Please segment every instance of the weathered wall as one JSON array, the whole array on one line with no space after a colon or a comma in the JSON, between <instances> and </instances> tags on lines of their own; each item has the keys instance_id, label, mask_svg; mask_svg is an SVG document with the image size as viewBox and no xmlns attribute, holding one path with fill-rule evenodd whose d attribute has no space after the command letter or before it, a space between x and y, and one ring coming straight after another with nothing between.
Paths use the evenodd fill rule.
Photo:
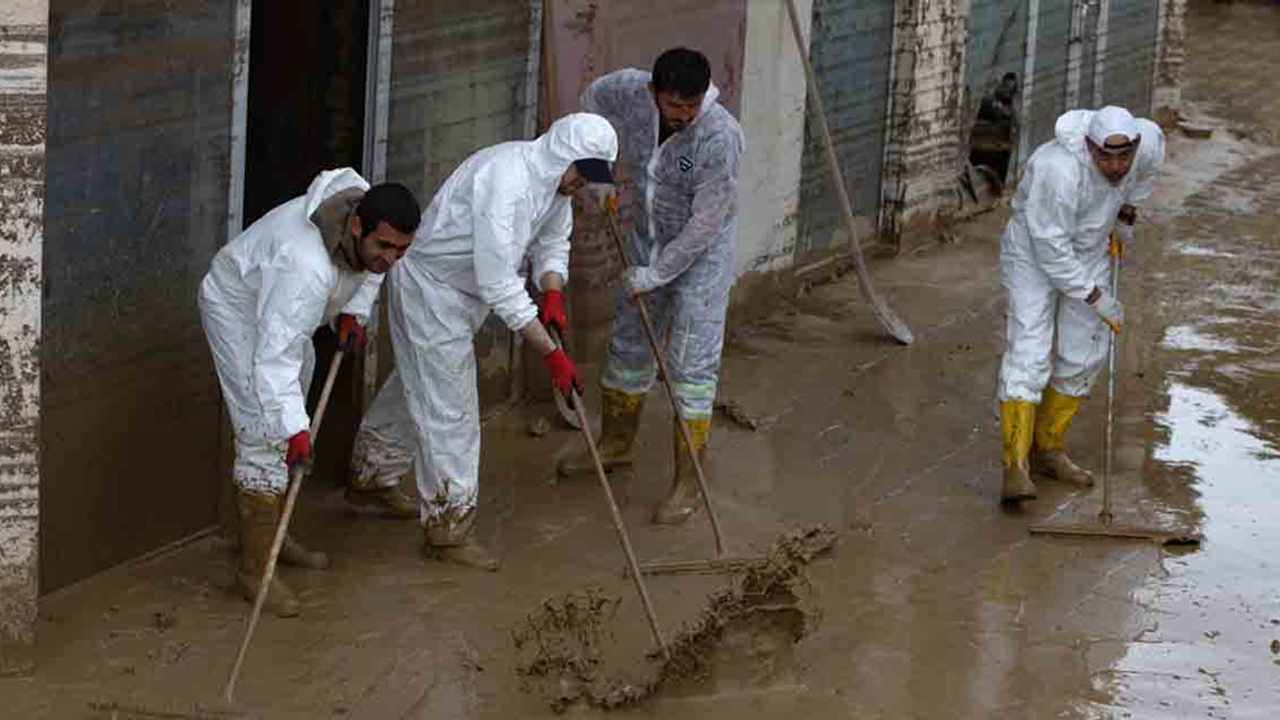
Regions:
<instances>
[{"instance_id":1,"label":"weathered wall","mask_svg":"<svg viewBox=\"0 0 1280 720\"><path fill-rule=\"evenodd\" d=\"M773 272L791 265L795 250L806 101L805 75L784 3L774 0L751 0L748 4L740 120L747 143L740 170L739 207L740 230L736 275ZM807 37L812 0L796 1L803 31Z\"/></svg>"},{"instance_id":2,"label":"weathered wall","mask_svg":"<svg viewBox=\"0 0 1280 720\"><path fill-rule=\"evenodd\" d=\"M41 583L46 592L213 524L219 485L220 398L195 304L196 290L214 252L225 243L227 230L233 6L183 0L161 3L55 0L50 5L48 177L44 251L45 279L42 352L44 388Z\"/></svg>"},{"instance_id":3,"label":"weathered wall","mask_svg":"<svg viewBox=\"0 0 1280 720\"><path fill-rule=\"evenodd\" d=\"M41 292L46 121L47 33L48 0L7 0L0 8L0 676L29 673L33 670L38 584L38 559L40 460L39 443Z\"/></svg>"},{"instance_id":4,"label":"weathered wall","mask_svg":"<svg viewBox=\"0 0 1280 720\"><path fill-rule=\"evenodd\" d=\"M1159 24L1160 42L1155 68L1155 84L1152 105L1152 117L1162 123L1168 124L1177 120L1180 112L1182 79L1185 56L1185 16L1188 0L1161 0Z\"/></svg>"},{"instance_id":5,"label":"weathered wall","mask_svg":"<svg viewBox=\"0 0 1280 720\"><path fill-rule=\"evenodd\" d=\"M911 245L915 237L955 205L955 179L959 171L962 154L960 144L965 66L965 45L969 0L935 3L928 0L898 0L895 13L889 137L886 153L881 231L901 248Z\"/></svg>"}]
</instances>

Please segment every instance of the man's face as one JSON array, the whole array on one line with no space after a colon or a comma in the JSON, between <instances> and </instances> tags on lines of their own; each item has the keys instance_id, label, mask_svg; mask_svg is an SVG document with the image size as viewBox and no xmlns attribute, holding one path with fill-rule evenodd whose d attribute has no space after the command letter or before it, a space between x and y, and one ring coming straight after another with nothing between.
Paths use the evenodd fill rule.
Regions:
<instances>
[{"instance_id":1,"label":"man's face","mask_svg":"<svg viewBox=\"0 0 1280 720\"><path fill-rule=\"evenodd\" d=\"M995 94L1001 101L1007 103L1011 102L1017 94L1017 82L1013 80L1004 80L998 87Z\"/></svg>"},{"instance_id":2,"label":"man's face","mask_svg":"<svg viewBox=\"0 0 1280 720\"><path fill-rule=\"evenodd\" d=\"M701 108L705 93L694 96L685 96L676 92L656 91L651 83L650 88L660 115L660 122L665 130L671 132L680 132L696 119Z\"/></svg>"},{"instance_id":3,"label":"man's face","mask_svg":"<svg viewBox=\"0 0 1280 720\"><path fill-rule=\"evenodd\" d=\"M571 164L563 175L557 188L557 193L563 196L570 196L586 185L586 181L578 171L575 165Z\"/></svg>"},{"instance_id":4,"label":"man's face","mask_svg":"<svg viewBox=\"0 0 1280 720\"><path fill-rule=\"evenodd\" d=\"M362 224L358 215L352 215L352 231L357 239L357 251L366 268L376 274L387 273L397 261L402 258L413 240L413 235L402 233L384 221L379 223L373 231L362 237Z\"/></svg>"},{"instance_id":5,"label":"man's face","mask_svg":"<svg viewBox=\"0 0 1280 720\"><path fill-rule=\"evenodd\" d=\"M1086 143L1094 164L1112 186L1117 186L1121 184L1129 171L1135 157L1141 137L1131 143L1124 149L1117 152L1100 147L1090 138L1086 137ZM1106 146L1121 146L1129 141L1124 135L1114 135L1106 139Z\"/></svg>"}]
</instances>

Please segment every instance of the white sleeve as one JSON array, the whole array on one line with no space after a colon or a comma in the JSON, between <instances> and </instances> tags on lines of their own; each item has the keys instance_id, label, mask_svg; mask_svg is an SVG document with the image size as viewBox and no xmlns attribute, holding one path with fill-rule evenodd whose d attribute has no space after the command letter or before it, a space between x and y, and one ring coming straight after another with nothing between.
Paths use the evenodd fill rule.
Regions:
<instances>
[{"instance_id":1,"label":"white sleeve","mask_svg":"<svg viewBox=\"0 0 1280 720\"><path fill-rule=\"evenodd\" d=\"M512 331L519 331L536 317L536 309L518 272L524 253L525 241L532 232L527 213L518 210L519 199L510 192L491 187L478 187L484 183L476 182L472 199L473 239L473 263L478 291L481 298Z\"/></svg>"},{"instance_id":2,"label":"white sleeve","mask_svg":"<svg viewBox=\"0 0 1280 720\"><path fill-rule=\"evenodd\" d=\"M362 326L366 326L372 311L373 306L377 299L385 274L367 272L360 286L347 303L340 311L340 313L353 315Z\"/></svg>"},{"instance_id":3,"label":"white sleeve","mask_svg":"<svg viewBox=\"0 0 1280 720\"><path fill-rule=\"evenodd\" d=\"M541 290L541 279L546 272L555 272L567 283L570 248L570 237L573 227L573 211L571 198L558 196L550 215L544 222L532 245L532 256L533 278L536 286Z\"/></svg>"},{"instance_id":4,"label":"white sleeve","mask_svg":"<svg viewBox=\"0 0 1280 720\"><path fill-rule=\"evenodd\" d=\"M305 344L312 342L311 336L322 321L330 287L323 274L296 268L284 270L270 268L263 271L258 307L259 328L253 363L254 390L267 426L282 440L308 428L309 420L305 406L305 397L300 386L300 377L305 355Z\"/></svg>"},{"instance_id":5,"label":"white sleeve","mask_svg":"<svg viewBox=\"0 0 1280 720\"><path fill-rule=\"evenodd\" d=\"M1070 297L1084 300L1093 289L1093 285L1073 249L1072 236L1075 230L1076 201L1078 194L1072 174L1050 162L1033 169L1025 181L1032 183L1024 207L1024 213L1034 254L1040 267L1046 272L1055 288Z\"/></svg>"},{"instance_id":6,"label":"white sleeve","mask_svg":"<svg viewBox=\"0 0 1280 720\"><path fill-rule=\"evenodd\" d=\"M1165 156L1165 138L1162 130L1156 123L1143 119L1138 119L1142 139L1135 162L1134 170L1136 177L1136 181L1127 198L1128 203L1137 205L1149 198L1154 190L1154 183Z\"/></svg>"}]
</instances>

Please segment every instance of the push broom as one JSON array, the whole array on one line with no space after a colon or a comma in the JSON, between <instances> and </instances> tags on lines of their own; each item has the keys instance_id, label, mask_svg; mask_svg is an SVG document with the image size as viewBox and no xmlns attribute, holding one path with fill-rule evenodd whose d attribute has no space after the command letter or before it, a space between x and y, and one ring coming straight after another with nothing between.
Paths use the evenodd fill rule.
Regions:
<instances>
[{"instance_id":1,"label":"push broom","mask_svg":"<svg viewBox=\"0 0 1280 720\"><path fill-rule=\"evenodd\" d=\"M1070 524L1060 523L1044 523L1031 525L1029 529L1032 535L1045 535L1118 538L1154 542L1164 545L1197 545L1202 538L1197 534L1184 533L1156 528L1115 522L1112 511L1111 490L1113 453L1115 380L1116 374L1116 334L1113 330L1109 335L1108 356L1108 374L1105 424L1103 440L1102 508L1095 522ZM1122 247L1113 235L1110 248L1111 262L1112 292L1119 298L1119 287Z\"/></svg>"}]
</instances>

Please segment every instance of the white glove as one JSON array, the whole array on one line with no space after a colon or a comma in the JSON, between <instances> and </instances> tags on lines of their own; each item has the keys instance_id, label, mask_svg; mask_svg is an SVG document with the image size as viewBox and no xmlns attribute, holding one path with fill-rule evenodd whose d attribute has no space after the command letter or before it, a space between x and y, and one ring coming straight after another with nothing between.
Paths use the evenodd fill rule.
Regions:
<instances>
[{"instance_id":1,"label":"white glove","mask_svg":"<svg viewBox=\"0 0 1280 720\"><path fill-rule=\"evenodd\" d=\"M622 275L622 279L626 292L632 296L649 292L662 285L654 268L647 266L635 266L627 269Z\"/></svg>"},{"instance_id":2,"label":"white glove","mask_svg":"<svg viewBox=\"0 0 1280 720\"><path fill-rule=\"evenodd\" d=\"M1119 300L1107 290L1099 288L1099 297L1090 305L1094 310L1112 329L1116 333L1120 333L1124 322L1124 309Z\"/></svg>"}]
</instances>

